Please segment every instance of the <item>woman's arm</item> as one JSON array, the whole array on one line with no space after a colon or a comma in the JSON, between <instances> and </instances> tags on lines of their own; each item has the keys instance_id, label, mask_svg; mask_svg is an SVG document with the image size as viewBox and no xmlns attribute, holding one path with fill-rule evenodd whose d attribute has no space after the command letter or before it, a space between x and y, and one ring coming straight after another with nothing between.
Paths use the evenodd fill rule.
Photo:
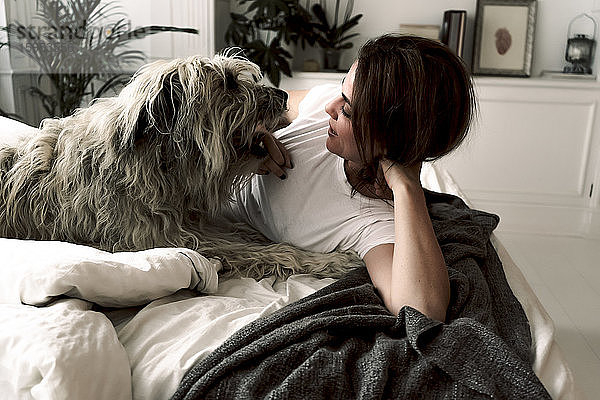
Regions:
<instances>
[{"instance_id":1,"label":"woman's arm","mask_svg":"<svg viewBox=\"0 0 600 400\"><path fill-rule=\"evenodd\" d=\"M429 217L423 191L418 178L420 167L409 170L385 160L381 163L387 182L393 193L394 207L395 243L376 246L365 255L364 260L372 280L383 299L386 307L396 315L403 306L409 305L433 319L444 321L450 297L450 287L446 265Z\"/></svg>"}]
</instances>

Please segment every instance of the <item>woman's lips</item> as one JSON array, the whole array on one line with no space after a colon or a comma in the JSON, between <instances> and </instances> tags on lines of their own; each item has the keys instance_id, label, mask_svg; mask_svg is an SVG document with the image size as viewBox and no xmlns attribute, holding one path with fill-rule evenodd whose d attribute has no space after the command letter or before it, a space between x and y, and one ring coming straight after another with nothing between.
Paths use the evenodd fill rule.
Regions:
<instances>
[{"instance_id":1,"label":"woman's lips","mask_svg":"<svg viewBox=\"0 0 600 400\"><path fill-rule=\"evenodd\" d=\"M336 132L335 132L331 126L331 123L329 126L328 135L331 136L338 136Z\"/></svg>"}]
</instances>

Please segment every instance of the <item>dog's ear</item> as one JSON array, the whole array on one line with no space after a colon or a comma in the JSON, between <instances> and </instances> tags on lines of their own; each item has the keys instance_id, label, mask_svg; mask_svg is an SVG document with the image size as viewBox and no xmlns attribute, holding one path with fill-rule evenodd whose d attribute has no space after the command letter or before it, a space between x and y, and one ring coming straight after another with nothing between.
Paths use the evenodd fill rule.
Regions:
<instances>
[{"instance_id":1,"label":"dog's ear","mask_svg":"<svg viewBox=\"0 0 600 400\"><path fill-rule=\"evenodd\" d=\"M149 100L141 109L139 113L134 132L133 138L136 145L146 141L153 135L157 134L172 133L175 127L179 112L183 99L183 88L177 72L173 72L165 76L162 82L162 86L159 92L154 98Z\"/></svg>"},{"instance_id":2,"label":"dog's ear","mask_svg":"<svg viewBox=\"0 0 600 400\"><path fill-rule=\"evenodd\" d=\"M147 141L150 135L149 136L150 129L149 114L145 106L140 110L136 123L133 134L131 135L132 141L131 143L132 147L136 147L141 144Z\"/></svg>"}]
</instances>

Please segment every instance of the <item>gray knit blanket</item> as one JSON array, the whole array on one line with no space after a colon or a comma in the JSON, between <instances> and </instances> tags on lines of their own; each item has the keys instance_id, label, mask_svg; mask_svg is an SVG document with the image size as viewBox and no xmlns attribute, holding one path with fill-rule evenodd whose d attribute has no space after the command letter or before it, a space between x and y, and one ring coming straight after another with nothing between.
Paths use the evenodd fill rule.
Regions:
<instances>
[{"instance_id":1,"label":"gray knit blanket","mask_svg":"<svg viewBox=\"0 0 600 400\"><path fill-rule=\"evenodd\" d=\"M531 340L529 325L523 310L507 283L501 263L488 238L500 219L495 215L470 209L457 197L427 191L426 195L431 218L448 267L452 293L446 323L433 321L411 307L404 307L396 317L384 307L364 268L355 270L335 283L267 317L259 319L237 332L221 346L187 373L172 399L391 399L454 398L547 399L551 398L531 368L530 352Z\"/></svg>"}]
</instances>

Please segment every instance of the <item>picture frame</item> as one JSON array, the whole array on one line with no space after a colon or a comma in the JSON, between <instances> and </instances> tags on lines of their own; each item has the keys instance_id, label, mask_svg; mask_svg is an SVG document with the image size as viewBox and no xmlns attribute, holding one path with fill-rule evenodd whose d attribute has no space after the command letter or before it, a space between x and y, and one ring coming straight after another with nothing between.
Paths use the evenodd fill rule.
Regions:
<instances>
[{"instance_id":1,"label":"picture frame","mask_svg":"<svg viewBox=\"0 0 600 400\"><path fill-rule=\"evenodd\" d=\"M475 35L473 49L473 59L472 72L476 75L511 76L524 77L530 77L531 73L537 6L537 0L478 0L475 24Z\"/></svg>"}]
</instances>

